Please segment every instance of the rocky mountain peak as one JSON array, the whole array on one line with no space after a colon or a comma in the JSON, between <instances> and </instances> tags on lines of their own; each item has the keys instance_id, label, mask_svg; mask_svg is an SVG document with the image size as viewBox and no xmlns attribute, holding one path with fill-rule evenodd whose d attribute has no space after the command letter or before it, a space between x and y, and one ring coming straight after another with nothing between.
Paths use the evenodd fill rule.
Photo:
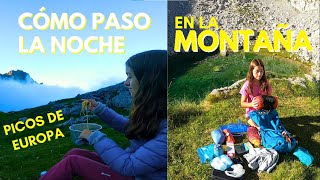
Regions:
<instances>
[{"instance_id":1,"label":"rocky mountain peak","mask_svg":"<svg viewBox=\"0 0 320 180\"><path fill-rule=\"evenodd\" d=\"M3 74L0 74L0 80L12 80L22 83L29 83L33 84L37 83L37 82L33 80L29 74L21 70L12 70L8 72Z\"/></svg>"},{"instance_id":2,"label":"rocky mountain peak","mask_svg":"<svg viewBox=\"0 0 320 180\"><path fill-rule=\"evenodd\" d=\"M304 48L300 48L298 52L291 53L292 60L296 60L293 56L297 56L299 60L308 63L312 63L312 66L310 74L316 81L320 81L320 73L319 28L319 24L320 0L271 0L267 1L261 0L242 0L238 1L232 0L213 0L209 1L205 0L191 0L187 1L168 1L168 50L170 53L174 53L173 49L175 40L175 17L178 16L195 17L195 23L200 24L199 17L202 17L202 24L209 24L211 18L215 17L220 28L211 28L210 30L214 31L218 34L220 30L224 30L231 36L232 30L247 29L251 29L256 32L263 30L267 31L270 39L273 40L273 32L277 25L281 23L288 24L289 26L288 30L292 31L292 37L294 40L301 30L305 30L309 38L313 50L309 52ZM212 44L212 39L208 38L204 43L208 45ZM187 35L190 28L182 30L184 35ZM199 34L202 30L198 27L193 29ZM243 46L243 39L239 38L239 46ZM252 44L255 39L254 37L250 43Z\"/></svg>"}]
</instances>

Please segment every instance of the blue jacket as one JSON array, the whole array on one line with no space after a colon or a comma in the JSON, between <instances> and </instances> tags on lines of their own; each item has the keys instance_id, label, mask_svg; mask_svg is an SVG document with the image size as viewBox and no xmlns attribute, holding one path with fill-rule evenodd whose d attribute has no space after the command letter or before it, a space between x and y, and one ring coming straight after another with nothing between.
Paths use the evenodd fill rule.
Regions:
<instances>
[{"instance_id":1,"label":"blue jacket","mask_svg":"<svg viewBox=\"0 0 320 180\"><path fill-rule=\"evenodd\" d=\"M130 146L124 150L120 147L111 139L99 131L93 132L88 138L89 143L93 145L95 150L104 162L114 171L124 176L133 176L137 179L167 179L167 120L163 120L160 125L160 130L156 137L150 140L134 139L130 140ZM128 123L128 119L120 115L111 109L100 103L93 111L97 115L110 126L116 130L124 133L126 123Z\"/></svg>"}]
</instances>

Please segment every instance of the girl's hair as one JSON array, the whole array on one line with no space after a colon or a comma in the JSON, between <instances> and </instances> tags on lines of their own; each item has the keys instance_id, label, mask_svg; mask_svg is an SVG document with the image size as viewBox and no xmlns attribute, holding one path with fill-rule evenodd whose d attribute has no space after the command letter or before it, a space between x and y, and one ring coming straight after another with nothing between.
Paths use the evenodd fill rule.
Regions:
<instances>
[{"instance_id":1,"label":"girl's hair","mask_svg":"<svg viewBox=\"0 0 320 180\"><path fill-rule=\"evenodd\" d=\"M160 122L167 117L167 51L161 50L152 50L137 54L131 57L127 60L126 65L132 69L134 74L139 82L139 88L137 92L133 98L133 106L129 118L129 122L126 127L126 136L130 139L137 139L141 138L146 139L152 139L158 132L160 128Z\"/></svg>"},{"instance_id":2,"label":"girl's hair","mask_svg":"<svg viewBox=\"0 0 320 180\"><path fill-rule=\"evenodd\" d=\"M269 87L268 86L267 78L265 72L265 68L263 63L262 60L258 59L253 59L250 64L247 75L246 80L250 81L249 82L249 86L248 93L251 94L252 94L252 85L254 77L253 74L253 69L257 66L261 66L263 69L263 75L261 79L260 78L260 82L261 90L265 93L267 93Z\"/></svg>"}]
</instances>

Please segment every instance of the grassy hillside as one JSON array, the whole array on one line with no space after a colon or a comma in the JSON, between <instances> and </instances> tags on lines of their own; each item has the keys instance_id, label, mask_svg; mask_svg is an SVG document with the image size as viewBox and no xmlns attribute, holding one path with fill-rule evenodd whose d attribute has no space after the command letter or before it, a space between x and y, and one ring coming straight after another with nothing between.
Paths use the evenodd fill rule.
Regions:
<instances>
[{"instance_id":1,"label":"grassy hillside","mask_svg":"<svg viewBox=\"0 0 320 180\"><path fill-rule=\"evenodd\" d=\"M24 131L13 134L5 135L3 130L1 130L0 141L0 154L1 152L0 161L0 179L37 179L41 171L47 170L55 164L60 161L64 154L72 148L83 148L93 150L92 146L76 146L71 140L70 136L69 125L63 127L59 127L65 137L60 137L57 139L52 138L51 141L47 141L41 144L37 144L36 146L30 146L27 148L14 151L12 143L12 140L18 139L22 139L23 144L25 144L24 138L33 135L35 136L40 133L44 133L48 130L52 130L54 132L57 127L55 125L62 123L70 119L72 116L64 116L65 120L59 122L55 122L51 124L47 121L46 114L51 111L52 104L17 112L7 113L0 113L0 120L1 126L17 122L19 118L25 117L30 118L34 118L37 116L43 116L45 121L45 125L31 129L25 129ZM103 126L102 132L106 133L111 138L117 142L121 147L125 147L130 144L124 135L112 129L99 119L90 119L89 122L99 124ZM78 99L66 99L56 102L59 103L64 103L68 104L77 101L81 101ZM117 109L118 112L124 115L128 115L129 112ZM73 116L75 118L80 116Z\"/></svg>"},{"instance_id":2,"label":"grassy hillside","mask_svg":"<svg viewBox=\"0 0 320 180\"><path fill-rule=\"evenodd\" d=\"M279 96L280 103L278 109L279 116L288 131L292 133L299 142L299 145L309 150L315 159L313 166L307 167L303 165L290 153L286 155L282 154L275 169L270 173L258 173L247 169L245 177L247 179L320 179L319 161L320 137L320 129L319 86L313 83L307 82L305 87L297 85L291 85L286 78L293 77L303 77L310 69L309 65L294 61L288 60L285 55L279 54L275 56L267 53L253 54L236 53L226 57L210 56L192 63L187 70L183 65L178 63L177 57L171 57L168 64L178 69L184 69L185 71L177 73L168 71L171 82L169 92L169 127L170 131L169 136L169 163L168 174L171 179L207 179L211 178L212 168L209 163L201 164L196 151L199 147L214 143L209 133L215 129L222 125L237 122L237 119L245 120L245 110L240 107L240 96L238 93L240 89L235 90L226 96L215 98L208 95L213 89L230 85L237 80L245 78L249 63L254 58L261 58L265 63L267 74L272 85L273 89L273 95ZM237 139L237 143L249 141L245 137L241 139Z\"/></svg>"},{"instance_id":3,"label":"grassy hillside","mask_svg":"<svg viewBox=\"0 0 320 180\"><path fill-rule=\"evenodd\" d=\"M298 62L294 62L282 57L280 62L277 56L272 56L266 54L238 53L225 57L220 57L216 55L212 55L207 57L204 55L197 56L193 54L189 55L186 57L180 57L183 55L169 57L169 82L170 86L169 91L169 96L170 100L185 98L189 100L201 101L212 89L231 85L238 80L246 77L247 72L250 61L254 58L258 58L263 59L268 76L271 77L284 78L298 76L302 76L309 71L309 66ZM281 58L281 54L277 55Z\"/></svg>"}]
</instances>

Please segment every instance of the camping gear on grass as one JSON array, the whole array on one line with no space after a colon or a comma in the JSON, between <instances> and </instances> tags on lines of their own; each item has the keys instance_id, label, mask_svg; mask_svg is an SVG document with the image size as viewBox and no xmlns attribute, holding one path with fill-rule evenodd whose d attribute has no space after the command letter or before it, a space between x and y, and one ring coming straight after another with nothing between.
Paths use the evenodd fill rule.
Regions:
<instances>
[{"instance_id":1,"label":"camping gear on grass","mask_svg":"<svg viewBox=\"0 0 320 180\"><path fill-rule=\"evenodd\" d=\"M71 139L75 144L80 145L86 143L81 139L79 139L80 134L84 129L88 129L92 131L98 131L102 129L102 126L98 124L92 123L80 123L78 124L73 124L69 127L71 138Z\"/></svg>"},{"instance_id":2,"label":"camping gear on grass","mask_svg":"<svg viewBox=\"0 0 320 180\"><path fill-rule=\"evenodd\" d=\"M232 165L233 163L230 158L226 155L220 155L222 156L215 157L210 163L213 168L221 171L224 171Z\"/></svg>"},{"instance_id":3,"label":"camping gear on grass","mask_svg":"<svg viewBox=\"0 0 320 180\"><path fill-rule=\"evenodd\" d=\"M309 150L307 150L302 147L298 147L298 148L294 150L293 154L300 160L300 162L307 166L310 166L312 163L314 159L314 157L307 151Z\"/></svg>"},{"instance_id":4,"label":"camping gear on grass","mask_svg":"<svg viewBox=\"0 0 320 180\"><path fill-rule=\"evenodd\" d=\"M248 167L254 170L258 168L258 172L261 172L266 171L269 173L276 165L278 161L279 157L279 155L276 150L272 149L260 148L253 148L255 149L250 149L248 153L242 156L247 160L248 164Z\"/></svg>"},{"instance_id":5,"label":"camping gear on grass","mask_svg":"<svg viewBox=\"0 0 320 180\"><path fill-rule=\"evenodd\" d=\"M219 129L217 129L211 132L211 136L215 144L223 144L225 140L225 136L221 130Z\"/></svg>"},{"instance_id":6,"label":"camping gear on grass","mask_svg":"<svg viewBox=\"0 0 320 180\"><path fill-rule=\"evenodd\" d=\"M245 176L243 176L236 178L229 176L227 176L225 172L227 171L231 171L230 172L235 170L235 169L231 167L238 164L241 164L244 169L246 167L247 170L248 165L247 161L243 158L240 156L238 156L232 159L233 165L225 170L226 171L221 171L213 168L212 173L211 180L226 180L245 179ZM249 170L250 172L250 169Z\"/></svg>"},{"instance_id":7,"label":"camping gear on grass","mask_svg":"<svg viewBox=\"0 0 320 180\"><path fill-rule=\"evenodd\" d=\"M249 150L254 148L250 142L247 142L243 144L246 150L249 151Z\"/></svg>"},{"instance_id":8,"label":"camping gear on grass","mask_svg":"<svg viewBox=\"0 0 320 180\"><path fill-rule=\"evenodd\" d=\"M232 170L233 171L230 171L226 170L225 173L227 175L234 178L239 178L243 176L245 172L245 170L241 164L235 164L231 166Z\"/></svg>"},{"instance_id":9,"label":"camping gear on grass","mask_svg":"<svg viewBox=\"0 0 320 180\"><path fill-rule=\"evenodd\" d=\"M197 152L200 159L201 164L205 163L207 160L210 161L215 157L217 157L223 155L223 149L221 145L217 144L209 144L211 145L204 146L197 149Z\"/></svg>"},{"instance_id":10,"label":"camping gear on grass","mask_svg":"<svg viewBox=\"0 0 320 180\"><path fill-rule=\"evenodd\" d=\"M214 169L213 168L211 180L232 180L243 179L243 177L239 178L234 178L226 175L225 172L226 171L222 171ZM232 169L230 168L229 168L230 170Z\"/></svg>"},{"instance_id":11,"label":"camping gear on grass","mask_svg":"<svg viewBox=\"0 0 320 180\"><path fill-rule=\"evenodd\" d=\"M274 96L272 96L263 95L259 96L253 97L257 100L258 104L257 108L255 109L262 110L262 109L267 110L276 109L278 106L278 97Z\"/></svg>"},{"instance_id":12,"label":"camping gear on grass","mask_svg":"<svg viewBox=\"0 0 320 180\"><path fill-rule=\"evenodd\" d=\"M217 157L223 155L224 151L223 153L223 149L222 145L216 144L215 143L213 152L215 157Z\"/></svg>"},{"instance_id":13,"label":"camping gear on grass","mask_svg":"<svg viewBox=\"0 0 320 180\"><path fill-rule=\"evenodd\" d=\"M224 129L223 131L226 137L227 153L228 157L233 158L235 157L235 149L234 145L235 141L232 135L228 129Z\"/></svg>"},{"instance_id":14,"label":"camping gear on grass","mask_svg":"<svg viewBox=\"0 0 320 180\"><path fill-rule=\"evenodd\" d=\"M261 143L265 148L270 148L274 149L280 153L286 153L292 151L292 149L296 146L297 142L284 127L281 122L278 115L277 111L274 109L269 111L265 111L261 110L253 111L250 114L250 119L251 119L260 127Z\"/></svg>"},{"instance_id":15,"label":"camping gear on grass","mask_svg":"<svg viewBox=\"0 0 320 180\"><path fill-rule=\"evenodd\" d=\"M209 144L211 145L204 146L197 149L198 156L199 156L201 164L205 163L208 159L210 161L215 157L214 154L214 144Z\"/></svg>"},{"instance_id":16,"label":"camping gear on grass","mask_svg":"<svg viewBox=\"0 0 320 180\"><path fill-rule=\"evenodd\" d=\"M239 145L235 145L235 150L238 155L242 155L248 152L248 150L246 150L244 144L237 144Z\"/></svg>"},{"instance_id":17,"label":"camping gear on grass","mask_svg":"<svg viewBox=\"0 0 320 180\"><path fill-rule=\"evenodd\" d=\"M261 138L259 134L259 130L256 128L252 126L251 125L248 129L248 139L250 142L251 143L256 147L259 147L261 143Z\"/></svg>"},{"instance_id":18,"label":"camping gear on grass","mask_svg":"<svg viewBox=\"0 0 320 180\"><path fill-rule=\"evenodd\" d=\"M228 129L234 137L235 136L241 136L245 133L247 132L248 125L247 125L243 123L242 123L240 119L238 119L238 123L234 123L226 125L220 126L220 128L223 132L224 129Z\"/></svg>"}]
</instances>

